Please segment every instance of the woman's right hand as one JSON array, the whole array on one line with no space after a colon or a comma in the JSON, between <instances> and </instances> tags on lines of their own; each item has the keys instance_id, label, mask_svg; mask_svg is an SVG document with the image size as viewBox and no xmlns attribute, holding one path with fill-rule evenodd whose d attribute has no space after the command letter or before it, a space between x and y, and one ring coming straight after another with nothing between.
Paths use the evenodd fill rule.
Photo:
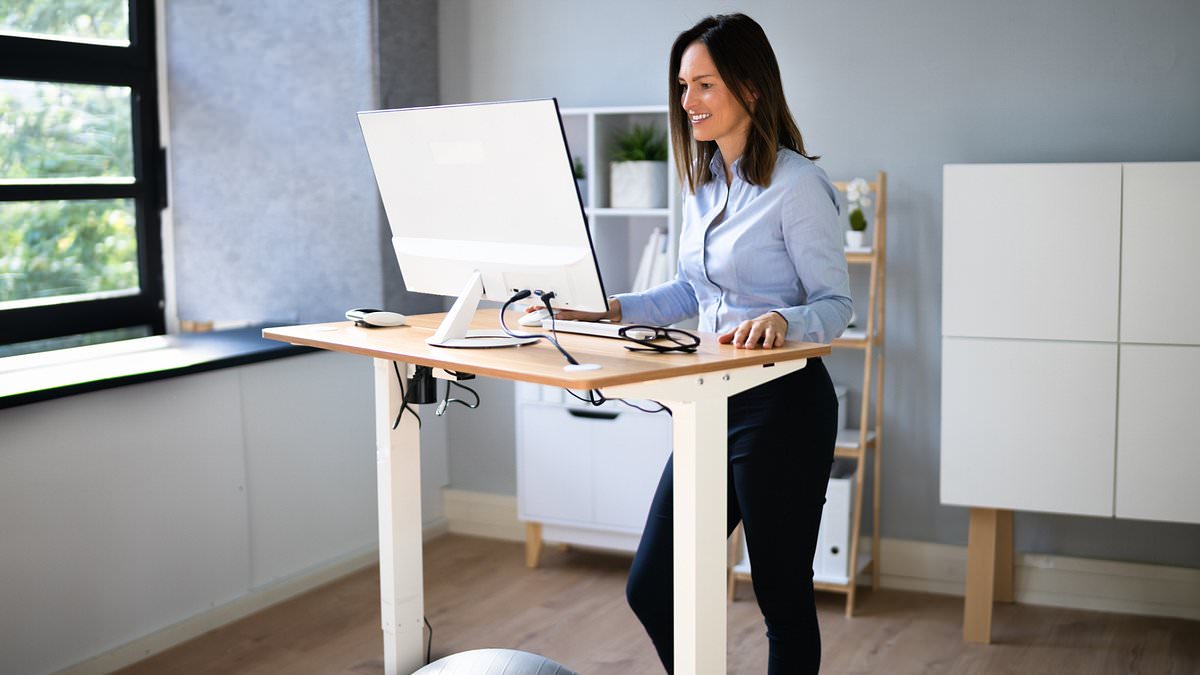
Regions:
<instances>
[{"instance_id":1,"label":"woman's right hand","mask_svg":"<svg viewBox=\"0 0 1200 675\"><path fill-rule=\"evenodd\" d=\"M622 314L619 300L611 297L608 301L608 312L589 312L555 308L554 313L556 318L561 320L592 321L608 320L616 323L620 322ZM526 309L526 313L544 309L543 305L532 305Z\"/></svg>"}]
</instances>

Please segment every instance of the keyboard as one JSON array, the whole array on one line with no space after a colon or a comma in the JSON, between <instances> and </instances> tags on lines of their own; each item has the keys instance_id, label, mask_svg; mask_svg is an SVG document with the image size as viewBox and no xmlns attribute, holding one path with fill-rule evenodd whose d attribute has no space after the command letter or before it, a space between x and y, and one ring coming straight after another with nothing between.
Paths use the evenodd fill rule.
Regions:
<instances>
[{"instance_id":1,"label":"keyboard","mask_svg":"<svg viewBox=\"0 0 1200 675\"><path fill-rule=\"evenodd\" d=\"M619 331L626 325L605 322L565 320L557 319L553 321L553 327L555 331L574 333L613 338L621 338ZM643 329L628 331L628 337L639 339L652 339L655 335L654 331ZM548 330L552 328L552 319L543 320L542 327Z\"/></svg>"}]
</instances>

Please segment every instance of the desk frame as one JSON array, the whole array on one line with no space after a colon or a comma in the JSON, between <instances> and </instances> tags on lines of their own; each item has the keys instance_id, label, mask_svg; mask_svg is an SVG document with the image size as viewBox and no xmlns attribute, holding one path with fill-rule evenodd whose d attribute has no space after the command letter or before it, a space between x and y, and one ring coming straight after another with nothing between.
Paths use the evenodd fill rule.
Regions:
<instances>
[{"instance_id":1,"label":"desk frame","mask_svg":"<svg viewBox=\"0 0 1200 675\"><path fill-rule=\"evenodd\" d=\"M730 346L715 345L715 335L704 335L708 355L718 357L705 362L659 359L653 356L625 354L618 343L601 338L572 336L563 345L577 353L586 350L612 358L646 364L645 371L625 383L601 386L609 398L656 399L671 408L673 417L674 469L674 595L676 672L687 675L724 675L726 671L726 599L727 399L733 395L803 368L808 357L827 355L829 346L793 342L775 350L736 350ZM366 344L358 332L346 340L323 339L303 329L346 331L345 323L264 330L267 338L374 356L382 623L386 675L406 675L424 665L423 625L424 609L419 427L414 416L406 413L395 430L391 428L402 400L395 368L407 376L409 363L472 372L473 350L443 350L435 360L414 352L432 353L408 344L383 357L379 353L387 350ZM605 377L602 370L599 376L576 373L562 376L572 388L591 389L589 377ZM529 380L515 371L505 373L492 368L488 375ZM437 323L442 315L424 315L422 323ZM660 368L669 363L687 363L686 368ZM655 377L683 369L694 372ZM445 363L450 351L458 363ZM541 349L525 347L530 355Z\"/></svg>"}]
</instances>

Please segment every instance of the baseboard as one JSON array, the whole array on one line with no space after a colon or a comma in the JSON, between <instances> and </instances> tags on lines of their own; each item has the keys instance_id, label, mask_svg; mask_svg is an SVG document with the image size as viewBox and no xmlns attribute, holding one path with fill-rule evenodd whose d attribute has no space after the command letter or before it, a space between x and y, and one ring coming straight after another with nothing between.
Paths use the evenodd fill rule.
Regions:
<instances>
[{"instance_id":1,"label":"baseboard","mask_svg":"<svg viewBox=\"0 0 1200 675\"><path fill-rule=\"evenodd\" d=\"M1200 569L1017 552L1014 564L1014 595L1017 603L1120 613L1200 620ZM882 587L962 596L965 589L967 547L883 538L883 559Z\"/></svg>"},{"instance_id":2,"label":"baseboard","mask_svg":"<svg viewBox=\"0 0 1200 675\"><path fill-rule=\"evenodd\" d=\"M444 511L448 523L448 529L451 533L515 541L525 541L525 526L517 519L517 504L515 496L453 489L443 489Z\"/></svg>"},{"instance_id":3,"label":"baseboard","mask_svg":"<svg viewBox=\"0 0 1200 675\"><path fill-rule=\"evenodd\" d=\"M1018 603L1109 612L1200 620L1200 569L1035 554L1017 553L1014 571L1015 598ZM885 588L961 596L964 592L966 572L966 547L918 541L882 538L881 586ZM443 491L449 532L516 541L524 541L524 525L517 520L516 496L447 489ZM869 551L870 538L864 538L859 545Z\"/></svg>"}]
</instances>

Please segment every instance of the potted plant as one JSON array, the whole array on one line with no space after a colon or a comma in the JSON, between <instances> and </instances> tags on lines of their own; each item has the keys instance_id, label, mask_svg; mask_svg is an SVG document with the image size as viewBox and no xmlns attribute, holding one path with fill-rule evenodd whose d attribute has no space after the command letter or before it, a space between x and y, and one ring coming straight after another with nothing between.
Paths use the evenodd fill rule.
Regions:
<instances>
[{"instance_id":1,"label":"potted plant","mask_svg":"<svg viewBox=\"0 0 1200 675\"><path fill-rule=\"evenodd\" d=\"M586 183L586 173L583 163L578 156L573 156L573 172L578 191L582 202L585 207L588 205L588 197Z\"/></svg>"},{"instance_id":2,"label":"potted plant","mask_svg":"<svg viewBox=\"0 0 1200 675\"><path fill-rule=\"evenodd\" d=\"M846 232L846 245L851 248L864 248L865 240L865 231L868 224L863 210L870 207L872 202L870 198L871 188L870 184L863 178L856 178L849 183L847 190L847 199L850 210L849 217L850 231Z\"/></svg>"},{"instance_id":3,"label":"potted plant","mask_svg":"<svg viewBox=\"0 0 1200 675\"><path fill-rule=\"evenodd\" d=\"M614 208L661 208L667 206L667 143L665 133L658 131L653 124L644 126L634 124L632 128L616 136L610 164L610 206Z\"/></svg>"}]
</instances>

